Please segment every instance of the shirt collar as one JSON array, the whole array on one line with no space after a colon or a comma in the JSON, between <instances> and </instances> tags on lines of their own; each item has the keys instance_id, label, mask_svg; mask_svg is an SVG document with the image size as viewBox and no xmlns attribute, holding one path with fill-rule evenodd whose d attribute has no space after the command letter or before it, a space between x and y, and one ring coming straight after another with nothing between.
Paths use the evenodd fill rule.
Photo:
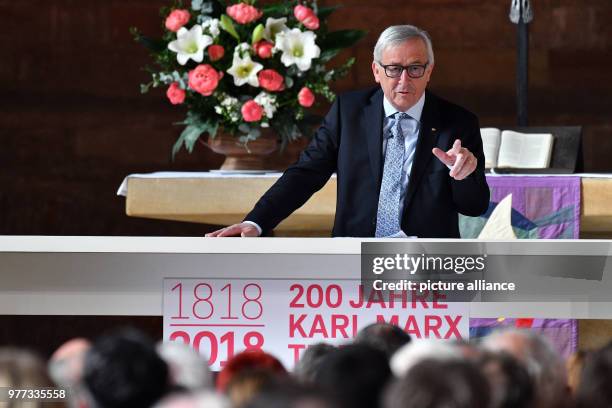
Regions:
<instances>
[{"instance_id":1,"label":"shirt collar","mask_svg":"<svg viewBox=\"0 0 612 408\"><path fill-rule=\"evenodd\" d=\"M424 91L421 97L412 107L405 111L409 116L420 122L421 116L425 101L425 93ZM384 95L383 104L385 116L386 118L398 112L398 111L387 99Z\"/></svg>"}]
</instances>

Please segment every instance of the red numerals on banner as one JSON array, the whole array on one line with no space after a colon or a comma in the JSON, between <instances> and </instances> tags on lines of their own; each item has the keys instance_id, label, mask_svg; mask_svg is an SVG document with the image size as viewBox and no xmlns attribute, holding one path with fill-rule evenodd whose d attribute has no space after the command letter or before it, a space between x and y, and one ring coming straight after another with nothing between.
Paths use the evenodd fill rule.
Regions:
<instances>
[{"instance_id":1,"label":"red numerals on banner","mask_svg":"<svg viewBox=\"0 0 612 408\"><path fill-rule=\"evenodd\" d=\"M196 300L193 304L192 309L193 316L199 319L208 319L213 315L214 311L214 307L210 300L212 298L213 292L212 287L208 284L202 283L195 286L194 291L194 296Z\"/></svg>"},{"instance_id":2,"label":"red numerals on banner","mask_svg":"<svg viewBox=\"0 0 612 408\"><path fill-rule=\"evenodd\" d=\"M231 290L232 284L230 283L226 285L221 289L222 292L226 290L227 290L228 296L228 309L227 316L222 316L221 319L228 320L234 320L239 318L236 316L232 316L232 301Z\"/></svg>"},{"instance_id":3,"label":"red numerals on banner","mask_svg":"<svg viewBox=\"0 0 612 408\"><path fill-rule=\"evenodd\" d=\"M170 341L180 341L187 345L190 345L198 352L204 351L209 357L208 365L214 365L221 354L225 355L226 359L219 362L222 368L235 353L235 338L236 334L233 332L227 332L218 339L214 332L208 331L200 331L191 339L189 333L179 330L170 334ZM242 344L246 350L261 350L264 343L264 339L262 333L251 331L244 334L242 340Z\"/></svg>"},{"instance_id":4,"label":"red numerals on banner","mask_svg":"<svg viewBox=\"0 0 612 408\"><path fill-rule=\"evenodd\" d=\"M241 307L242 314L246 319L253 320L260 318L263 312L263 307L260 301L262 294L262 290L260 286L254 283L246 284L243 290L243 296L246 301L242 305L242 309Z\"/></svg>"},{"instance_id":5,"label":"red numerals on banner","mask_svg":"<svg viewBox=\"0 0 612 408\"><path fill-rule=\"evenodd\" d=\"M171 330L169 337L169 341L178 341L191 346L198 352L208 356L210 366L216 365L223 367L236 351L245 350L262 349L264 342L264 335L256 327L264 328L264 324L256 321L262 317L264 312L262 287L257 283L219 282L211 281L207 282L195 282L193 286L185 286L181 281L170 289L171 296L178 296L177 302L178 310L169 317L175 322L170 324Z\"/></svg>"},{"instance_id":6,"label":"red numerals on banner","mask_svg":"<svg viewBox=\"0 0 612 408\"><path fill-rule=\"evenodd\" d=\"M223 313L219 318L223 320L236 320L242 318L249 320L255 320L260 318L263 313L263 306L261 302L262 296L262 289L260 285L253 283L246 284L242 289L242 296L240 308L241 316L233 315L232 290L232 284L228 283L215 293L215 291L211 285L207 283L198 283L193 290L193 302L191 306L191 317L203 320L209 319L213 317L215 313L214 301L223 295L227 300L227 309L218 313ZM184 314L184 303L186 296L183 290L183 284L179 283L171 288L171 292L177 293L178 297L178 311L177 315L171 317L171 319L189 319L190 317Z\"/></svg>"},{"instance_id":7,"label":"red numerals on banner","mask_svg":"<svg viewBox=\"0 0 612 408\"><path fill-rule=\"evenodd\" d=\"M309 285L305 288L300 284L294 284L290 286L291 293L296 292L290 303L290 307L295 308L304 308L306 304L308 307L315 308L322 306L324 301L327 307L334 309L339 307L342 303L342 289L339 285L333 284L326 286L324 290L321 285L315 284Z\"/></svg>"}]
</instances>

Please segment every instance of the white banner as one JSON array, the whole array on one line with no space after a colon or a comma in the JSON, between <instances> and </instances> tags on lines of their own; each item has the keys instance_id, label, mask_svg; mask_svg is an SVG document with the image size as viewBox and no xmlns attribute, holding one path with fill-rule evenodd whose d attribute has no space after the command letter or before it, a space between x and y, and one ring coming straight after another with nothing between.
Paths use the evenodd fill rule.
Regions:
<instances>
[{"instance_id":1,"label":"white banner","mask_svg":"<svg viewBox=\"0 0 612 408\"><path fill-rule=\"evenodd\" d=\"M382 293L374 291L366 298L358 280L250 279L184 279L168 278L164 280L163 307L164 341L182 341L208 357L211 369L218 370L235 354L247 349L262 349L280 359L287 368L291 369L309 344L321 342L336 344L346 343L354 337L359 329L373 322L392 322L407 331L413 338L467 339L469 335L469 304L449 302L435 293L427 298L421 298L414 293L402 291Z\"/></svg>"}]
</instances>

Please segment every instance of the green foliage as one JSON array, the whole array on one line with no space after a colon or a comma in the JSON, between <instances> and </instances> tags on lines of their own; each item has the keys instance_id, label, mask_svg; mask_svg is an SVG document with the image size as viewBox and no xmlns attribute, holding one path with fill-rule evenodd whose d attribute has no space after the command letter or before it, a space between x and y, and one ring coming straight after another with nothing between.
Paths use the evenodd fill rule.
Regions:
<instances>
[{"instance_id":1,"label":"green foliage","mask_svg":"<svg viewBox=\"0 0 612 408\"><path fill-rule=\"evenodd\" d=\"M318 16L320 20L324 20L328 18L333 12L342 7L342 5L333 5L335 6L320 7L317 11L317 16Z\"/></svg>"},{"instance_id":2,"label":"green foliage","mask_svg":"<svg viewBox=\"0 0 612 408\"><path fill-rule=\"evenodd\" d=\"M251 44L255 44L263 38L264 28L265 28L263 24L258 24L253 31L252 35Z\"/></svg>"},{"instance_id":3,"label":"green foliage","mask_svg":"<svg viewBox=\"0 0 612 408\"><path fill-rule=\"evenodd\" d=\"M193 151L194 145L203 133L207 133L210 137L215 138L219 125L218 121L203 121L198 115L188 112L187 117L183 122L179 122L176 124L185 125L186 126L172 148L172 160L184 145L189 154Z\"/></svg>"},{"instance_id":4,"label":"green foliage","mask_svg":"<svg viewBox=\"0 0 612 408\"><path fill-rule=\"evenodd\" d=\"M282 2L278 4L272 4L263 6L262 11L264 16L281 16L292 15L293 11L293 7L294 3L290 2Z\"/></svg>"},{"instance_id":5,"label":"green foliage","mask_svg":"<svg viewBox=\"0 0 612 408\"><path fill-rule=\"evenodd\" d=\"M240 42L240 37L236 31L236 30L231 20L227 15L223 14L220 18L220 25L222 29L228 33L233 37L239 42Z\"/></svg>"}]
</instances>

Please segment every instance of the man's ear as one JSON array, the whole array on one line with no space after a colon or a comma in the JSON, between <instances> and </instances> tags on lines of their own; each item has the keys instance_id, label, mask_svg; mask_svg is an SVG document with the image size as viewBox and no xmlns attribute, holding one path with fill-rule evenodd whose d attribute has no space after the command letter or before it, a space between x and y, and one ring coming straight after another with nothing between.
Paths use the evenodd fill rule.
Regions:
<instances>
[{"instance_id":1,"label":"man's ear","mask_svg":"<svg viewBox=\"0 0 612 408\"><path fill-rule=\"evenodd\" d=\"M377 63L373 61L372 64L372 69L375 82L380 83L380 77L379 79L380 71L380 67Z\"/></svg>"}]
</instances>

